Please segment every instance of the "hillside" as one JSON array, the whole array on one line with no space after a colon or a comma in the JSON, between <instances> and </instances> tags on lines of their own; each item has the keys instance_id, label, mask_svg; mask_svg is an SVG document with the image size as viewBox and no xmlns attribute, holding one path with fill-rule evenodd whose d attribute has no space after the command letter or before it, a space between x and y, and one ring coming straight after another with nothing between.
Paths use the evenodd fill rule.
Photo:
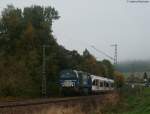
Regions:
<instances>
[{"instance_id":1,"label":"hillside","mask_svg":"<svg viewBox=\"0 0 150 114\"><path fill-rule=\"evenodd\" d=\"M150 60L146 60L144 61L140 60L138 61L127 61L121 62L117 65L117 69L122 72L146 72L150 71Z\"/></svg>"}]
</instances>

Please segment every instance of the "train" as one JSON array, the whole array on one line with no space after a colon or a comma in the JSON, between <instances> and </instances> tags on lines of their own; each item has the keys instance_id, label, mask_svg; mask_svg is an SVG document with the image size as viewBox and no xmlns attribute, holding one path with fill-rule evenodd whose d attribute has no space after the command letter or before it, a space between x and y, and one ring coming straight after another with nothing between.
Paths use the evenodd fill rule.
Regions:
<instances>
[{"instance_id":1,"label":"train","mask_svg":"<svg viewBox=\"0 0 150 114\"><path fill-rule=\"evenodd\" d=\"M64 70L60 72L59 81L60 89L60 93L62 94L71 93L75 93L83 95L95 94L104 92L113 91L114 89L114 80L112 79L107 78L100 76L93 75L89 73L81 71L75 70Z\"/></svg>"}]
</instances>

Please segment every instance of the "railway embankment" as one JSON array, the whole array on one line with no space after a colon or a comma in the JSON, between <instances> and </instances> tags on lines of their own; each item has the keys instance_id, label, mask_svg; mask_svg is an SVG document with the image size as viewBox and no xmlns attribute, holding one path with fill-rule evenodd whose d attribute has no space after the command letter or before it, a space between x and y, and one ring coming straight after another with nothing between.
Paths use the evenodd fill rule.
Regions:
<instances>
[{"instance_id":1,"label":"railway embankment","mask_svg":"<svg viewBox=\"0 0 150 114\"><path fill-rule=\"evenodd\" d=\"M21 102L17 104L18 103L8 104L10 105L5 104L5 106L0 108L0 114L90 114L94 111L95 112L99 112L99 110L103 109L104 106L112 105L116 105L119 101L119 97L117 93L115 92L106 94L91 96L87 96L68 98L70 99L65 98L57 100L44 100L31 102L30 100L30 103L28 102L21 103ZM14 106L12 105L15 104ZM18 105L21 104L20 106ZM2 104L1 105L2 107Z\"/></svg>"},{"instance_id":2,"label":"railway embankment","mask_svg":"<svg viewBox=\"0 0 150 114\"><path fill-rule=\"evenodd\" d=\"M141 87L139 88L133 88L135 89L129 88L125 88L117 92L106 94L94 96L89 96L79 98L81 99L75 100L70 100L62 102L45 103L33 105L28 105L24 106L14 107L1 108L0 110L0 114L150 114L150 88L147 88Z\"/></svg>"}]
</instances>

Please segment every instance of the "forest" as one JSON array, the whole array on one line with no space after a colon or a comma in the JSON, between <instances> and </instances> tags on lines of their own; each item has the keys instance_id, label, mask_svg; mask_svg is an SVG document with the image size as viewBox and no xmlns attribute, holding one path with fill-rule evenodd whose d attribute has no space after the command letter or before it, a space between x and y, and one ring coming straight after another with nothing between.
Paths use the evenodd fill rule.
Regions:
<instances>
[{"instance_id":1,"label":"forest","mask_svg":"<svg viewBox=\"0 0 150 114\"><path fill-rule=\"evenodd\" d=\"M1 13L0 20L0 96L27 97L40 97L41 93L42 73L43 51L42 49L43 45L47 45L46 50L46 65L47 87L48 95L57 95L59 90L57 82L59 77L59 72L64 69L75 69L84 71L92 74L105 76L110 78L114 78L114 68L109 60L98 61L86 48L82 55L77 52L79 51L64 49L66 48L58 43L53 34L52 26L53 22L61 18L58 12L55 8L48 6L50 7L33 6L22 9L17 8L9 4Z\"/></svg>"}]
</instances>

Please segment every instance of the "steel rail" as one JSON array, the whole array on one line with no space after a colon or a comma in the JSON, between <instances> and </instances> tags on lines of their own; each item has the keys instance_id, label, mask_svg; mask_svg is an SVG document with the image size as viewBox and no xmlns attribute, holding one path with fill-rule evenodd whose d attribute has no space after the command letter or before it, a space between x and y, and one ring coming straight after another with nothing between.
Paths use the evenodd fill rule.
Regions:
<instances>
[{"instance_id":1,"label":"steel rail","mask_svg":"<svg viewBox=\"0 0 150 114\"><path fill-rule=\"evenodd\" d=\"M11 102L7 103L9 102L3 103L1 104L0 102L0 109L3 108L9 108L18 107L27 106L36 105L49 104L58 103L62 103L76 101L88 100L92 98L94 98L94 99L98 97L99 98L103 95L94 95L92 96L87 96L75 97L65 98L53 99L49 99L35 100L31 101L33 100L27 101L21 101Z\"/></svg>"}]
</instances>

